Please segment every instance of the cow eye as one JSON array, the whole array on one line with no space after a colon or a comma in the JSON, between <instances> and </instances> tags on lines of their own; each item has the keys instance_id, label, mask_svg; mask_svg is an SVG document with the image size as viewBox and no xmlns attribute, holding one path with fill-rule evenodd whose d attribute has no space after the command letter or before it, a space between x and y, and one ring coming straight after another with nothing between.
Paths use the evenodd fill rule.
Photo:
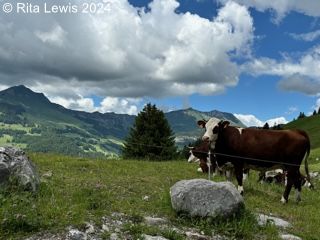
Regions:
<instances>
[{"instance_id":1,"label":"cow eye","mask_svg":"<svg viewBox=\"0 0 320 240\"><path fill-rule=\"evenodd\" d=\"M219 129L218 125L217 127L216 125L213 130L213 134L217 134Z\"/></svg>"}]
</instances>

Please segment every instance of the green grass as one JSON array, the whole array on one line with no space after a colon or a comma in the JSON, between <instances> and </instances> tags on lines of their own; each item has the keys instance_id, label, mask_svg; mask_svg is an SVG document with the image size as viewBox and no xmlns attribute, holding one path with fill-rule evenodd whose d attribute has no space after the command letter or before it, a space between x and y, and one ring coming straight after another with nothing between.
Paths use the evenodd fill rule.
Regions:
<instances>
[{"instance_id":1,"label":"green grass","mask_svg":"<svg viewBox=\"0 0 320 240\"><path fill-rule=\"evenodd\" d=\"M310 138L311 146L313 148L320 148L320 140L319 136L320 132L320 115L317 115L313 116L307 117L300 119L296 120L289 123L284 126L285 129L300 129L305 130L308 134Z\"/></svg>"},{"instance_id":2,"label":"green grass","mask_svg":"<svg viewBox=\"0 0 320 240\"><path fill-rule=\"evenodd\" d=\"M288 231L301 237L305 240L318 239L320 232L319 190L311 191L304 189L302 194L303 202L299 204L294 203L294 193L291 194L289 203L283 206L279 201L284 188L276 185L261 185L255 182L258 176L254 173L250 175L250 180L245 183L245 197L246 211L228 221L193 219L177 214L172 210L169 193L170 187L176 182L183 179L204 178L208 176L196 172L197 165L185 163L187 161L159 162L112 160L91 160L43 154L31 154L30 157L37 165L41 174L52 171L53 176L42 183L38 195L22 192L15 194L8 192L0 192L0 239L19 239L37 232L44 231L58 232L65 230L67 226L81 226L85 222L101 223L102 216L107 216L114 212L121 212L138 219L144 216L153 216L166 217L178 226L194 227L208 234L212 231L226 235L233 239L254 239L258 235L265 239L277 239L277 232L274 226L259 227L256 222L253 213L271 213L290 221L294 227ZM161 234L169 239L183 239L182 235L176 232L160 229L156 227L147 227L139 223L127 226L127 230L138 239L141 233ZM314 164L309 167L314 170L320 170L320 164ZM148 201L143 200L143 196L150 196ZM214 180L222 180L221 177Z\"/></svg>"},{"instance_id":3,"label":"green grass","mask_svg":"<svg viewBox=\"0 0 320 240\"><path fill-rule=\"evenodd\" d=\"M26 127L20 124L6 124L1 122L0 127L0 129L5 129L16 130L20 130L28 132L30 132L31 128L32 127Z\"/></svg>"},{"instance_id":4,"label":"green grass","mask_svg":"<svg viewBox=\"0 0 320 240\"><path fill-rule=\"evenodd\" d=\"M8 145L8 143L10 143L12 141L13 137L9 135L5 134L1 137L0 138L0 145Z\"/></svg>"}]
</instances>

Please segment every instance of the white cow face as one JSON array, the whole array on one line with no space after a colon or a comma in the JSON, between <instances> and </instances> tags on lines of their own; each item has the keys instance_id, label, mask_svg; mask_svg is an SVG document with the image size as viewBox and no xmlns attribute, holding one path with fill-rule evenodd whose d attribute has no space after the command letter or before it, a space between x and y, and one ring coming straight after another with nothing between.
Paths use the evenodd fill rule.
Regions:
<instances>
[{"instance_id":1,"label":"white cow face","mask_svg":"<svg viewBox=\"0 0 320 240\"><path fill-rule=\"evenodd\" d=\"M203 141L209 141L211 149L214 150L215 148L215 144L218 138L219 127L220 128L224 128L228 126L229 126L230 123L227 121L222 121L218 119L213 117L214 118L210 118L209 121L198 121L198 126L206 129L205 133L202 138Z\"/></svg>"},{"instance_id":2,"label":"white cow face","mask_svg":"<svg viewBox=\"0 0 320 240\"><path fill-rule=\"evenodd\" d=\"M218 136L218 132L214 131L215 128L217 128L220 121L219 119L215 118L210 118L209 121L205 122L206 121L198 121L198 123L199 127L207 129L206 130L206 131L202 138L203 141L207 141L214 142L216 141Z\"/></svg>"}]
</instances>

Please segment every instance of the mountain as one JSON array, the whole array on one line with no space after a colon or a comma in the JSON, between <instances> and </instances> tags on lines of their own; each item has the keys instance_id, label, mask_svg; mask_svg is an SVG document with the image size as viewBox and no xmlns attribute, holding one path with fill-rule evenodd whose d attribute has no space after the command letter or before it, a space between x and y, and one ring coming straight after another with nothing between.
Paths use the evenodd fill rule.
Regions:
<instances>
[{"instance_id":1,"label":"mountain","mask_svg":"<svg viewBox=\"0 0 320 240\"><path fill-rule=\"evenodd\" d=\"M123 140L134 122L135 116L124 114L92 112L92 113L67 109L57 104L50 102L48 98L42 93L36 93L25 86L21 85L6 89L0 92L0 145L17 145L29 151L38 152L53 152L68 155L73 155L101 157L109 156L114 157L119 153ZM201 136L202 130L197 126L196 121L200 119L207 119L214 117L230 121L233 125L244 126L234 115L218 111L204 112L198 111L191 108L187 109L169 112L165 114L176 136L176 142L180 147L187 143L192 142Z\"/></svg>"}]
</instances>

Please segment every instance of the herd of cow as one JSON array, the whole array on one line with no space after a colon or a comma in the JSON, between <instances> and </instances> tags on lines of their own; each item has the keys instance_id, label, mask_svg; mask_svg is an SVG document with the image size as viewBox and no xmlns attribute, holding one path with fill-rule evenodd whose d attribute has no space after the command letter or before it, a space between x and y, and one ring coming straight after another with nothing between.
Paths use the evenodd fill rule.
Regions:
<instances>
[{"instance_id":1,"label":"herd of cow","mask_svg":"<svg viewBox=\"0 0 320 240\"><path fill-rule=\"evenodd\" d=\"M296 200L297 202L301 201L301 189L303 185L313 188L310 179L308 167L308 158L310 151L310 141L308 135L303 130L269 130L249 128L242 128L230 126L230 122L212 118L208 121L198 121L198 126L205 129L205 133L202 137L202 145L194 148L190 149L190 156L187 162L199 162L200 167L198 170L206 173L215 172L224 173L229 181L234 173L240 193L243 194L243 181L250 168L260 172L258 181L274 182L284 184L285 190L281 199L282 204L288 202L288 197L292 187L295 186ZM300 164L304 161L306 176L303 176L300 172Z\"/></svg>"}]
</instances>

